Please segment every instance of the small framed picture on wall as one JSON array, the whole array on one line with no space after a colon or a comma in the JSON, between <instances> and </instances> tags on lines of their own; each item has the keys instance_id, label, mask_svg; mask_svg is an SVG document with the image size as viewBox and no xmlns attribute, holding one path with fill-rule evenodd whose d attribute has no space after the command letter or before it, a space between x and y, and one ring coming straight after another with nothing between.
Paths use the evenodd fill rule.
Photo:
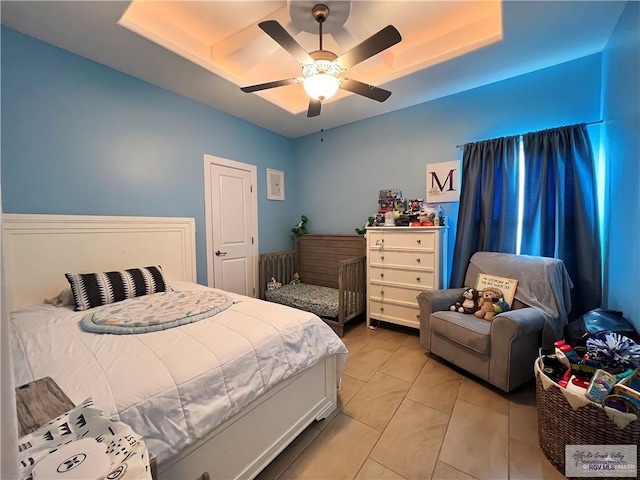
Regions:
<instances>
[{"instance_id":1,"label":"small framed picture on wall","mask_svg":"<svg viewBox=\"0 0 640 480\"><path fill-rule=\"evenodd\" d=\"M285 196L284 172L282 171L271 169L266 169L267 175L267 200L274 200L285 201Z\"/></svg>"}]
</instances>

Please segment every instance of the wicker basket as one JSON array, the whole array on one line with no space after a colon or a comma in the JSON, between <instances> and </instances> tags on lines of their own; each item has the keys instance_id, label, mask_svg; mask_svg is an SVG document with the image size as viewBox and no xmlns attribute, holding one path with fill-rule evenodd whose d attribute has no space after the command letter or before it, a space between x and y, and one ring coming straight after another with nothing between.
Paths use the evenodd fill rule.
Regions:
<instances>
[{"instance_id":1,"label":"wicker basket","mask_svg":"<svg viewBox=\"0 0 640 480\"><path fill-rule=\"evenodd\" d=\"M565 445L640 445L640 419L629 423L624 429L620 429L607 415L602 407L592 403L574 410L564 396L560 386L554 384L545 391L540 377L545 374L541 371L537 360L535 367L536 377L536 398L538 418L538 435L541 449L558 471L564 474L565 470Z\"/></svg>"}]
</instances>

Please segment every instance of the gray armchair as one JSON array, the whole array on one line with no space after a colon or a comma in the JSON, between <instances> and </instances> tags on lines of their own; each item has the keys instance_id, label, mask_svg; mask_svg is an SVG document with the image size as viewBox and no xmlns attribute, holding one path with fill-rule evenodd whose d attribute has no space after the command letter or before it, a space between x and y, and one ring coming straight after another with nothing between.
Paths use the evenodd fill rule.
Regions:
<instances>
[{"instance_id":1,"label":"gray armchair","mask_svg":"<svg viewBox=\"0 0 640 480\"><path fill-rule=\"evenodd\" d=\"M448 309L461 295L463 288L425 291L418 296L420 308L420 342L425 349L507 392L534 378L533 365L540 346L550 347L556 339L561 338L563 329L567 322L567 315L571 308L570 289L573 285L561 260L550 258L477 251L471 258L465 277L465 285L474 287L478 273L484 273L516 279L518 283L515 299L510 311L496 315L492 321L477 318L473 315L452 312Z\"/></svg>"}]
</instances>

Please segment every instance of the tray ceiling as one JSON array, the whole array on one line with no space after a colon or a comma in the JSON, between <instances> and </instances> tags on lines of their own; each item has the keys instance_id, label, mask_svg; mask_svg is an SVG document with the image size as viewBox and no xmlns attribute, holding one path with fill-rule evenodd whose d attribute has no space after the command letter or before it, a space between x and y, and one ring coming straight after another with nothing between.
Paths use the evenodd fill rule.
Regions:
<instances>
[{"instance_id":1,"label":"tray ceiling","mask_svg":"<svg viewBox=\"0 0 640 480\"><path fill-rule=\"evenodd\" d=\"M257 94L243 94L238 86L300 76L299 65L256 25L263 19L276 19L307 50L317 50L316 26L309 12L316 2L254 1L141 2L113 1L20 1L0 2L2 24L16 30L285 136L293 138L356 121L414 105L602 51L626 3L614 1L363 1L327 3L332 11L325 29L325 46L339 55L390 23L395 25L403 36L402 42L348 71L351 78L382 87L394 92L386 102L380 103L343 91L324 105L320 118L306 118L307 99L300 85L292 85Z\"/></svg>"},{"instance_id":2,"label":"tray ceiling","mask_svg":"<svg viewBox=\"0 0 640 480\"><path fill-rule=\"evenodd\" d=\"M219 2L161 2L137 0L132 3L119 21L121 25L195 63L239 87L301 76L301 65L257 26L260 21L275 19L309 52L319 48L318 25L310 13L316 2L236 2L231 9ZM386 83L500 40L502 36L501 1L432 2L427 9L424 2L407 2L400 9L395 2L327 2L331 14L323 25L323 47L339 56L389 24L395 25L404 38L399 44L349 70L349 77L374 86ZM292 114L306 112L309 100L300 84L257 93L266 100ZM342 90L330 101L338 101L351 93Z\"/></svg>"}]
</instances>

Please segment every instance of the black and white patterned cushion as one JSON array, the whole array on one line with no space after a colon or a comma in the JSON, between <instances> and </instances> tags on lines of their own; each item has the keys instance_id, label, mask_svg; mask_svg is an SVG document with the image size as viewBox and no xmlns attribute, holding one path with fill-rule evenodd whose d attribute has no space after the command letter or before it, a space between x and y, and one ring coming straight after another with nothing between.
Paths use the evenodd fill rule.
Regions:
<instances>
[{"instance_id":1,"label":"black and white patterned cushion","mask_svg":"<svg viewBox=\"0 0 640 480\"><path fill-rule=\"evenodd\" d=\"M160 266L150 266L148 267L98 273L79 274L65 273L66 277L71 286L75 302L75 310L79 311L140 296L172 290L165 278Z\"/></svg>"}]
</instances>

